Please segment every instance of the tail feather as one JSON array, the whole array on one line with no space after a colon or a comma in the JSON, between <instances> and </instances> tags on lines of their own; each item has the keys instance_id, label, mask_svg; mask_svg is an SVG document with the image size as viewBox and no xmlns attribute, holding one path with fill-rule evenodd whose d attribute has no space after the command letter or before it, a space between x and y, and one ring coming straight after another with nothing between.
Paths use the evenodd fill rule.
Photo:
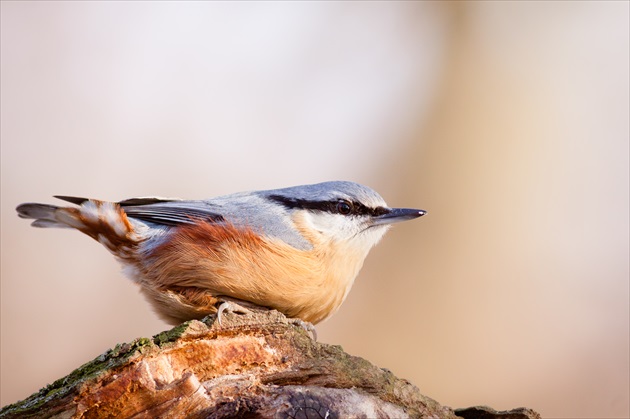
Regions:
<instances>
[{"instance_id":1,"label":"tail feather","mask_svg":"<svg viewBox=\"0 0 630 419\"><path fill-rule=\"evenodd\" d=\"M134 230L124 210L116 203L88 199L75 197L59 196L62 200L78 204L80 208L66 207L61 207L53 205L37 203L26 203L19 205L16 209L19 217L34 220L31 225L35 227L46 228L74 228L86 234L104 244L109 242L108 249L115 252L117 244L130 242L134 243L137 238L134 234Z\"/></svg>"},{"instance_id":2,"label":"tail feather","mask_svg":"<svg viewBox=\"0 0 630 419\"><path fill-rule=\"evenodd\" d=\"M43 219L37 219L31 223L31 227L32 226L40 228L72 228L71 226L55 221Z\"/></svg>"},{"instance_id":3,"label":"tail feather","mask_svg":"<svg viewBox=\"0 0 630 419\"><path fill-rule=\"evenodd\" d=\"M20 218L36 220L31 223L32 226L46 228L53 227L62 228L70 226L60 222L56 217L57 211L61 208L53 205L34 203L25 203L18 206L16 209Z\"/></svg>"},{"instance_id":4,"label":"tail feather","mask_svg":"<svg viewBox=\"0 0 630 419\"><path fill-rule=\"evenodd\" d=\"M46 228L74 228L98 241L117 257L124 260L133 261L135 257L133 251L142 238L135 231L124 210L116 203L72 197L60 196L60 199L73 203L79 204L79 208L71 207L62 207L38 203L25 203L15 207L19 217L34 220L31 225L35 227Z\"/></svg>"}]
</instances>

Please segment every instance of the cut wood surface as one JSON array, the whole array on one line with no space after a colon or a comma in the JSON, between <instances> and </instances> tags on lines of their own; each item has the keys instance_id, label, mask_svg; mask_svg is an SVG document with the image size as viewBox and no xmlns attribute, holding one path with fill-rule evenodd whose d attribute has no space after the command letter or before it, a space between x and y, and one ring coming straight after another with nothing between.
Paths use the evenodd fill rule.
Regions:
<instances>
[{"instance_id":1,"label":"cut wood surface","mask_svg":"<svg viewBox=\"0 0 630 419\"><path fill-rule=\"evenodd\" d=\"M533 410L522 408L500 413L486 406L454 410L421 394L414 385L360 358L345 353L341 347L316 342L306 330L293 324L277 311L255 311L249 314L225 313L220 326L212 315L202 321L190 321L150 338L140 338L130 343L120 344L24 400L0 409L0 418L318 418L392 418L541 419Z\"/></svg>"}]
</instances>

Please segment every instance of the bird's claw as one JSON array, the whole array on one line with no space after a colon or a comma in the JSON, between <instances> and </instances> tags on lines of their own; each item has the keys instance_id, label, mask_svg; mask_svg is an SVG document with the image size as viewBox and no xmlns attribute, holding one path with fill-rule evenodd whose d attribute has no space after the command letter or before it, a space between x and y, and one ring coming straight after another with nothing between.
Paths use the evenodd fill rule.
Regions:
<instances>
[{"instance_id":1,"label":"bird's claw","mask_svg":"<svg viewBox=\"0 0 630 419\"><path fill-rule=\"evenodd\" d=\"M233 302L229 301L224 301L217 307L217 320L220 326L222 326L222 315L225 310L230 313L247 314L251 314L252 311Z\"/></svg>"},{"instance_id":2,"label":"bird's claw","mask_svg":"<svg viewBox=\"0 0 630 419\"><path fill-rule=\"evenodd\" d=\"M313 324L309 322L304 321L298 318L289 318L287 319L289 323L297 326L303 328L306 332L310 333L314 341L317 341L317 333L315 328Z\"/></svg>"}]
</instances>

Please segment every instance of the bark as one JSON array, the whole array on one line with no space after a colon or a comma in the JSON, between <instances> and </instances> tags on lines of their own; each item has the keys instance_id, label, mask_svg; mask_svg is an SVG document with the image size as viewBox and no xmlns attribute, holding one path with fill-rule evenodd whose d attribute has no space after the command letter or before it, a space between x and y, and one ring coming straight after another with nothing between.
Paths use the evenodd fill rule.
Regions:
<instances>
[{"instance_id":1,"label":"bark","mask_svg":"<svg viewBox=\"0 0 630 419\"><path fill-rule=\"evenodd\" d=\"M261 418L392 418L541 419L538 414L528 409L518 409L508 412L498 412L486 407L453 410L423 395L409 382L373 365L361 358L349 355L340 347L315 342L306 330L293 324L277 311L260 311L245 315L226 313L220 326L211 315L202 321L190 321L151 338L141 338L127 344L119 345L22 401L5 407L0 412L0 418L228 418L240 417Z\"/></svg>"}]
</instances>

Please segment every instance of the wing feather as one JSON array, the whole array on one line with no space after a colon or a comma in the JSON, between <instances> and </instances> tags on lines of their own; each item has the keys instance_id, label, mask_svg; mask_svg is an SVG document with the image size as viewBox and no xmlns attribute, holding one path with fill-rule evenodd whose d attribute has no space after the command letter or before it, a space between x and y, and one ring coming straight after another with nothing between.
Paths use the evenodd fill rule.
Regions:
<instances>
[{"instance_id":1,"label":"wing feather","mask_svg":"<svg viewBox=\"0 0 630 419\"><path fill-rule=\"evenodd\" d=\"M80 205L89 200L88 198L76 197L68 196L54 195L54 199L55 198L69 202L78 205Z\"/></svg>"},{"instance_id":2,"label":"wing feather","mask_svg":"<svg viewBox=\"0 0 630 419\"><path fill-rule=\"evenodd\" d=\"M157 224L169 226L174 226L184 224L194 224L195 222L202 221L214 223L222 222L225 220L223 216L211 208L208 204L201 201L186 201L175 198L149 197L139 197L124 200L117 203L124 210L128 217ZM56 198L78 205L81 205L90 200L87 198L55 195Z\"/></svg>"},{"instance_id":3,"label":"wing feather","mask_svg":"<svg viewBox=\"0 0 630 419\"><path fill-rule=\"evenodd\" d=\"M136 206L128 206L126 205L122 207L128 217L162 225L173 226L184 224L194 224L195 222L202 221L216 223L224 221L224 217L221 214L214 212L209 208L205 208L196 201L177 201L172 203L166 202L151 204L147 204Z\"/></svg>"}]
</instances>

